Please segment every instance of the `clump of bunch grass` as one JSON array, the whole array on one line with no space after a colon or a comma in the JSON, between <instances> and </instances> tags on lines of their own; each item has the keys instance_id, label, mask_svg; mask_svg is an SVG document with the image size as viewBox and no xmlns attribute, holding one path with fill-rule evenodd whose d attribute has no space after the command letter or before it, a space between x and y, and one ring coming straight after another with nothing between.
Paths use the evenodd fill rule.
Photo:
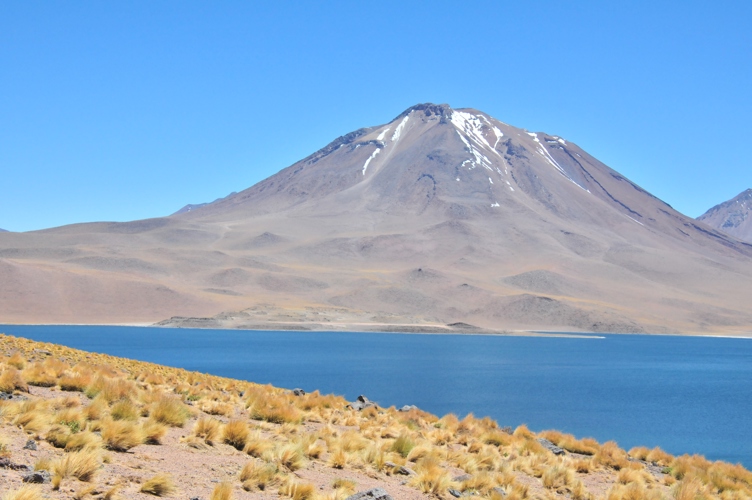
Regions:
<instances>
[{"instance_id":1,"label":"clump of bunch grass","mask_svg":"<svg viewBox=\"0 0 752 500\"><path fill-rule=\"evenodd\" d=\"M629 463L627 453L619 447L615 441L608 441L602 445L594 457L594 462L617 471L628 466Z\"/></svg>"},{"instance_id":2,"label":"clump of bunch grass","mask_svg":"<svg viewBox=\"0 0 752 500\"><path fill-rule=\"evenodd\" d=\"M245 448L250 432L248 425L243 420L232 420L223 426L222 431L222 440L223 442L232 446L241 451Z\"/></svg>"},{"instance_id":3,"label":"clump of bunch grass","mask_svg":"<svg viewBox=\"0 0 752 500\"><path fill-rule=\"evenodd\" d=\"M101 422L101 436L107 448L114 451L126 451L145 442L146 437L141 426L135 422L124 420L112 420L108 419Z\"/></svg>"},{"instance_id":4,"label":"clump of bunch grass","mask_svg":"<svg viewBox=\"0 0 752 500\"><path fill-rule=\"evenodd\" d=\"M0 392L12 393L17 390L24 392L28 392L28 385L21 375L21 373L17 368L11 367L7 367L0 375Z\"/></svg>"},{"instance_id":5,"label":"clump of bunch grass","mask_svg":"<svg viewBox=\"0 0 752 500\"><path fill-rule=\"evenodd\" d=\"M233 500L233 489L231 484L227 482L223 482L214 487L210 495L209 500Z\"/></svg>"},{"instance_id":6,"label":"clump of bunch grass","mask_svg":"<svg viewBox=\"0 0 752 500\"><path fill-rule=\"evenodd\" d=\"M159 445L166 434L169 428L164 424L153 419L154 418L150 418L141 424L141 430L144 438L144 442L148 444L152 444Z\"/></svg>"},{"instance_id":7,"label":"clump of bunch grass","mask_svg":"<svg viewBox=\"0 0 752 500\"><path fill-rule=\"evenodd\" d=\"M295 471L304 467L307 463L305 454L300 444L296 443L288 443L277 449L275 458L276 462L290 471Z\"/></svg>"},{"instance_id":8,"label":"clump of bunch grass","mask_svg":"<svg viewBox=\"0 0 752 500\"><path fill-rule=\"evenodd\" d=\"M24 485L17 489L9 491L2 496L2 500L43 500L44 498L41 490L38 486L28 485Z\"/></svg>"},{"instance_id":9,"label":"clump of bunch grass","mask_svg":"<svg viewBox=\"0 0 752 500\"><path fill-rule=\"evenodd\" d=\"M247 491L253 491L257 489L263 491L276 482L278 478L278 469L275 464L253 460L246 463L240 473L239 478L243 488Z\"/></svg>"},{"instance_id":10,"label":"clump of bunch grass","mask_svg":"<svg viewBox=\"0 0 752 500\"><path fill-rule=\"evenodd\" d=\"M176 489L175 485L170 475L165 473L160 473L143 483L139 491L143 493L151 494L160 497L172 494Z\"/></svg>"},{"instance_id":11,"label":"clump of bunch grass","mask_svg":"<svg viewBox=\"0 0 752 500\"><path fill-rule=\"evenodd\" d=\"M79 451L85 449L98 449L102 447L103 442L100 436L90 431L85 431L71 435L68 437L64 447L66 451L70 452L73 451Z\"/></svg>"},{"instance_id":12,"label":"clump of bunch grass","mask_svg":"<svg viewBox=\"0 0 752 500\"><path fill-rule=\"evenodd\" d=\"M208 445L212 446L219 441L222 434L222 422L212 418L201 417L196 422L191 432L191 434L197 438L202 440Z\"/></svg>"},{"instance_id":13,"label":"clump of bunch grass","mask_svg":"<svg viewBox=\"0 0 752 500\"><path fill-rule=\"evenodd\" d=\"M125 398L114 403L110 410L110 415L113 420L127 420L134 421L138 420L140 413L138 408L130 398Z\"/></svg>"},{"instance_id":14,"label":"clump of bunch grass","mask_svg":"<svg viewBox=\"0 0 752 500\"><path fill-rule=\"evenodd\" d=\"M247 395L246 404L249 411L251 418L278 424L291 423L298 424L302 420L302 416L300 412L293 403L291 396L279 392L275 394L271 387L267 387L265 391L264 388L251 389Z\"/></svg>"},{"instance_id":15,"label":"clump of bunch grass","mask_svg":"<svg viewBox=\"0 0 752 500\"><path fill-rule=\"evenodd\" d=\"M290 497L293 500L313 500L315 497L316 489L313 484L309 483L300 482L290 478L284 484L279 490L280 494Z\"/></svg>"},{"instance_id":16,"label":"clump of bunch grass","mask_svg":"<svg viewBox=\"0 0 752 500\"><path fill-rule=\"evenodd\" d=\"M166 395L161 395L153 404L149 414L155 421L174 427L183 427L191 415L190 411L178 398Z\"/></svg>"},{"instance_id":17,"label":"clump of bunch grass","mask_svg":"<svg viewBox=\"0 0 752 500\"><path fill-rule=\"evenodd\" d=\"M449 473L441 467L438 461L433 458L429 457L420 460L417 466L417 474L410 480L410 484L416 487L422 492L438 496L445 492L449 487L451 483L451 477Z\"/></svg>"},{"instance_id":18,"label":"clump of bunch grass","mask_svg":"<svg viewBox=\"0 0 752 500\"><path fill-rule=\"evenodd\" d=\"M406 458L410 452L415 446L415 443L409 434L405 433L401 433L395 440L390 447L390 451L394 451L404 458Z\"/></svg>"},{"instance_id":19,"label":"clump of bunch grass","mask_svg":"<svg viewBox=\"0 0 752 500\"><path fill-rule=\"evenodd\" d=\"M335 491L340 492L346 497L351 495L355 493L357 484L354 480L342 478L337 478L332 482L332 487Z\"/></svg>"},{"instance_id":20,"label":"clump of bunch grass","mask_svg":"<svg viewBox=\"0 0 752 500\"><path fill-rule=\"evenodd\" d=\"M99 451L94 450L82 450L65 454L62 458L52 463L50 467L53 475L61 479L69 477L75 477L81 481L88 482L94 478L101 464Z\"/></svg>"}]
</instances>

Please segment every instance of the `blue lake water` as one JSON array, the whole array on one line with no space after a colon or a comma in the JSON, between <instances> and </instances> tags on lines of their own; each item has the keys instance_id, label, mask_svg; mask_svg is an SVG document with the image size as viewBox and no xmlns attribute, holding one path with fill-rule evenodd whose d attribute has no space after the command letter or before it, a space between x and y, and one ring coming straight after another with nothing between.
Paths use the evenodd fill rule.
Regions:
<instances>
[{"instance_id":1,"label":"blue lake water","mask_svg":"<svg viewBox=\"0 0 752 500\"><path fill-rule=\"evenodd\" d=\"M82 326L28 326L0 325L0 332L83 349L283 387L339 394L351 400L362 393L383 406L411 404L438 415L454 413L461 417L470 412L478 416L490 416L505 427L525 423L535 431L552 428L601 441L614 440L627 449L635 445L658 446L672 453L700 453L711 459L720 459L752 467L752 340L738 339L629 335L605 335L601 338L574 338L312 332L242 331Z\"/></svg>"}]
</instances>

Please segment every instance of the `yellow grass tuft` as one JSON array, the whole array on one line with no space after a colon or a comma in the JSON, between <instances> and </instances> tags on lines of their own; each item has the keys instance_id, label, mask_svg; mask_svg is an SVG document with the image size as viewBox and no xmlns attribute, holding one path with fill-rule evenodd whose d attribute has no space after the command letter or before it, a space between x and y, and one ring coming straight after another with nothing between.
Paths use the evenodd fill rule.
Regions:
<instances>
[{"instance_id":1,"label":"yellow grass tuft","mask_svg":"<svg viewBox=\"0 0 752 500\"><path fill-rule=\"evenodd\" d=\"M595 455L593 460L598 464L617 470L627 467L629 463L627 453L623 450L613 441L610 441L603 444Z\"/></svg>"},{"instance_id":2,"label":"yellow grass tuft","mask_svg":"<svg viewBox=\"0 0 752 500\"><path fill-rule=\"evenodd\" d=\"M2 496L2 500L43 500L44 498L39 487L35 486L28 485L24 485L18 489L9 491Z\"/></svg>"},{"instance_id":3,"label":"yellow grass tuft","mask_svg":"<svg viewBox=\"0 0 752 500\"><path fill-rule=\"evenodd\" d=\"M25 392L28 392L28 386L18 369L11 367L7 367L0 375L0 392L5 392L9 393L17 390Z\"/></svg>"},{"instance_id":4,"label":"yellow grass tuft","mask_svg":"<svg viewBox=\"0 0 752 500\"><path fill-rule=\"evenodd\" d=\"M587 455L595 455L601 447L595 439L591 438L576 439L572 434L565 434L562 439L562 440L555 444L570 452Z\"/></svg>"},{"instance_id":5,"label":"yellow grass tuft","mask_svg":"<svg viewBox=\"0 0 752 500\"><path fill-rule=\"evenodd\" d=\"M73 500L82 500L95 491L96 491L96 485L86 485L77 490L73 495Z\"/></svg>"},{"instance_id":6,"label":"yellow grass tuft","mask_svg":"<svg viewBox=\"0 0 752 500\"><path fill-rule=\"evenodd\" d=\"M252 418L278 424L291 423L299 424L303 417L300 412L294 405L289 395L279 393L273 395L270 387L265 391L262 387L249 391L246 403Z\"/></svg>"},{"instance_id":7,"label":"yellow grass tuft","mask_svg":"<svg viewBox=\"0 0 752 500\"><path fill-rule=\"evenodd\" d=\"M190 409L177 398L166 395L162 395L153 405L150 412L150 417L159 422L174 427L183 427L191 415Z\"/></svg>"},{"instance_id":8,"label":"yellow grass tuft","mask_svg":"<svg viewBox=\"0 0 752 500\"><path fill-rule=\"evenodd\" d=\"M515 429L513 435L516 437L526 439L534 439L535 435L531 432L525 424L522 424Z\"/></svg>"},{"instance_id":9,"label":"yellow grass tuft","mask_svg":"<svg viewBox=\"0 0 752 500\"><path fill-rule=\"evenodd\" d=\"M417 475L410 480L410 484L416 487L422 492L438 496L444 493L449 487L451 483L451 478L448 472L439 465L438 461L432 458L428 458L420 461L417 465Z\"/></svg>"},{"instance_id":10,"label":"yellow grass tuft","mask_svg":"<svg viewBox=\"0 0 752 500\"><path fill-rule=\"evenodd\" d=\"M233 500L233 489L231 484L226 482L222 482L215 487L210 495L209 500Z\"/></svg>"},{"instance_id":11,"label":"yellow grass tuft","mask_svg":"<svg viewBox=\"0 0 752 500\"><path fill-rule=\"evenodd\" d=\"M114 403L110 411L110 415L113 420L127 420L134 421L138 420L140 412L137 406L129 399L123 399Z\"/></svg>"},{"instance_id":12,"label":"yellow grass tuft","mask_svg":"<svg viewBox=\"0 0 752 500\"><path fill-rule=\"evenodd\" d=\"M542 483L545 488L558 490L569 486L574 483L574 474L573 470L559 465L555 465L545 469L541 477Z\"/></svg>"},{"instance_id":13,"label":"yellow grass tuft","mask_svg":"<svg viewBox=\"0 0 752 500\"><path fill-rule=\"evenodd\" d=\"M349 461L349 457L346 451L341 448L337 448L330 453L329 457L327 462L330 467L337 469L344 469L348 465Z\"/></svg>"},{"instance_id":14,"label":"yellow grass tuft","mask_svg":"<svg viewBox=\"0 0 752 500\"><path fill-rule=\"evenodd\" d=\"M100 375L89 385L84 389L84 393L91 399L95 397L99 396L109 403L112 403L116 401L133 397L137 392L134 382L118 378L108 378Z\"/></svg>"},{"instance_id":15,"label":"yellow grass tuft","mask_svg":"<svg viewBox=\"0 0 752 500\"><path fill-rule=\"evenodd\" d=\"M88 373L84 374L76 373L78 374L64 375L59 379L58 384L61 390L75 392L84 392L87 387L91 385L92 381L91 375Z\"/></svg>"},{"instance_id":16,"label":"yellow grass tuft","mask_svg":"<svg viewBox=\"0 0 752 500\"><path fill-rule=\"evenodd\" d=\"M283 495L287 496L295 500L313 500L315 497L316 489L313 484L300 482L292 479L288 479L279 491Z\"/></svg>"},{"instance_id":17,"label":"yellow grass tuft","mask_svg":"<svg viewBox=\"0 0 752 500\"><path fill-rule=\"evenodd\" d=\"M333 489L338 491L342 493L345 497L355 494L356 490L357 483L353 480L341 478L338 478L333 481L332 485Z\"/></svg>"},{"instance_id":18,"label":"yellow grass tuft","mask_svg":"<svg viewBox=\"0 0 752 500\"><path fill-rule=\"evenodd\" d=\"M28 367L22 372L22 376L28 385L43 387L51 387L57 385L57 377L54 371L48 369L41 364L34 364Z\"/></svg>"},{"instance_id":19,"label":"yellow grass tuft","mask_svg":"<svg viewBox=\"0 0 752 500\"><path fill-rule=\"evenodd\" d=\"M151 494L157 496L164 496L169 495L176 490L173 480L169 474L162 473L155 476L143 483L139 491L143 493Z\"/></svg>"},{"instance_id":20,"label":"yellow grass tuft","mask_svg":"<svg viewBox=\"0 0 752 500\"><path fill-rule=\"evenodd\" d=\"M45 440L57 448L66 448L67 443L71 436L71 431L67 426L63 425L55 425L50 428L45 436Z\"/></svg>"},{"instance_id":21,"label":"yellow grass tuft","mask_svg":"<svg viewBox=\"0 0 752 500\"><path fill-rule=\"evenodd\" d=\"M627 485L631 483L645 483L645 477L643 471L629 468L619 470L616 479L617 482L624 485Z\"/></svg>"},{"instance_id":22,"label":"yellow grass tuft","mask_svg":"<svg viewBox=\"0 0 752 500\"><path fill-rule=\"evenodd\" d=\"M405 433L401 433L397 438L392 444L390 450L396 452L404 458L408 456L411 450L415 447L415 443L412 439L409 434Z\"/></svg>"},{"instance_id":23,"label":"yellow grass tuft","mask_svg":"<svg viewBox=\"0 0 752 500\"><path fill-rule=\"evenodd\" d=\"M302 448L299 444L291 443L279 448L276 453L276 461L282 466L291 471L295 471L303 468L306 464L306 459Z\"/></svg>"},{"instance_id":24,"label":"yellow grass tuft","mask_svg":"<svg viewBox=\"0 0 752 500\"><path fill-rule=\"evenodd\" d=\"M95 476L100 466L100 457L98 452L94 450L83 450L69 453L51 464L52 473L59 478L64 479L71 476L85 482L91 481Z\"/></svg>"},{"instance_id":25,"label":"yellow grass tuft","mask_svg":"<svg viewBox=\"0 0 752 500\"><path fill-rule=\"evenodd\" d=\"M469 493L484 493L490 490L495 484L495 479L492 474L486 471L480 471L482 472L473 473L470 478L462 482L460 487L461 491Z\"/></svg>"},{"instance_id":26,"label":"yellow grass tuft","mask_svg":"<svg viewBox=\"0 0 752 500\"><path fill-rule=\"evenodd\" d=\"M192 429L191 434L197 438L202 439L207 444L212 446L217 442L218 442L222 433L222 422L212 418L200 417L197 421Z\"/></svg>"},{"instance_id":27,"label":"yellow grass tuft","mask_svg":"<svg viewBox=\"0 0 752 500\"><path fill-rule=\"evenodd\" d=\"M239 420L232 420L223 426L222 433L222 441L242 451L245 447L251 431L245 421Z\"/></svg>"},{"instance_id":28,"label":"yellow grass tuft","mask_svg":"<svg viewBox=\"0 0 752 500\"><path fill-rule=\"evenodd\" d=\"M220 415L228 417L232 417L235 412L235 406L229 403L216 401L202 401L197 405L200 411L212 415Z\"/></svg>"},{"instance_id":29,"label":"yellow grass tuft","mask_svg":"<svg viewBox=\"0 0 752 500\"><path fill-rule=\"evenodd\" d=\"M5 363L17 369L18 370L22 370L26 365L26 359L21 353L17 351L12 356L5 360Z\"/></svg>"},{"instance_id":30,"label":"yellow grass tuft","mask_svg":"<svg viewBox=\"0 0 752 500\"><path fill-rule=\"evenodd\" d=\"M660 447L655 447L649 452L645 458L646 461L657 464L663 466L667 466L674 460L674 456L664 451Z\"/></svg>"},{"instance_id":31,"label":"yellow grass tuft","mask_svg":"<svg viewBox=\"0 0 752 500\"><path fill-rule=\"evenodd\" d=\"M246 491L252 491L258 489L263 491L270 485L276 481L278 470L274 464L257 462L258 461L249 461L243 468L239 476L239 480Z\"/></svg>"},{"instance_id":32,"label":"yellow grass tuft","mask_svg":"<svg viewBox=\"0 0 752 500\"><path fill-rule=\"evenodd\" d=\"M78 451L85 449L98 449L102 447L103 443L101 437L94 433L89 431L84 431L70 436L65 444L65 450L69 452Z\"/></svg>"},{"instance_id":33,"label":"yellow grass tuft","mask_svg":"<svg viewBox=\"0 0 752 500\"><path fill-rule=\"evenodd\" d=\"M263 438L259 433L255 432L249 434L246 440L246 444L242 451L253 457L261 458L266 453L270 451L273 447L272 443L267 439Z\"/></svg>"},{"instance_id":34,"label":"yellow grass tuft","mask_svg":"<svg viewBox=\"0 0 752 500\"><path fill-rule=\"evenodd\" d=\"M590 472L591 464L591 460L580 459L576 459L573 464L575 471L579 473L586 473Z\"/></svg>"},{"instance_id":35,"label":"yellow grass tuft","mask_svg":"<svg viewBox=\"0 0 752 500\"><path fill-rule=\"evenodd\" d=\"M96 397L83 411L85 418L90 421L100 420L104 416L108 406L107 402L102 398Z\"/></svg>"},{"instance_id":36,"label":"yellow grass tuft","mask_svg":"<svg viewBox=\"0 0 752 500\"><path fill-rule=\"evenodd\" d=\"M144 438L144 442L150 444L159 444L168 431L168 427L164 424L157 421L151 418L150 418L143 422L141 427Z\"/></svg>"},{"instance_id":37,"label":"yellow grass tuft","mask_svg":"<svg viewBox=\"0 0 752 500\"><path fill-rule=\"evenodd\" d=\"M103 500L117 500L119 497L118 493L121 488L121 486L119 485L115 485L104 492L103 496Z\"/></svg>"},{"instance_id":38,"label":"yellow grass tuft","mask_svg":"<svg viewBox=\"0 0 752 500\"><path fill-rule=\"evenodd\" d=\"M647 456L650 452L649 448L642 446L634 447L628 451L628 455L636 460L640 460L645 461Z\"/></svg>"},{"instance_id":39,"label":"yellow grass tuft","mask_svg":"<svg viewBox=\"0 0 752 500\"><path fill-rule=\"evenodd\" d=\"M134 422L123 420L118 421L112 420L106 420L102 422L102 428L101 436L107 448L114 451L126 451L145 442L146 437L141 426Z\"/></svg>"}]
</instances>

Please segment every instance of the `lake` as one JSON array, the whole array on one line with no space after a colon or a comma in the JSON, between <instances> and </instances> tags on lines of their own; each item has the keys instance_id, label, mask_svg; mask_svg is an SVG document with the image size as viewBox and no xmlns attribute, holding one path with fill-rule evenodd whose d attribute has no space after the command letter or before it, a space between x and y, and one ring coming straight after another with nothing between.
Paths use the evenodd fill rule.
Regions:
<instances>
[{"instance_id":1,"label":"lake","mask_svg":"<svg viewBox=\"0 0 752 500\"><path fill-rule=\"evenodd\" d=\"M552 428L602 441L615 440L626 449L639 445L658 446L674 454L695 453L752 467L752 435L749 431L752 412L752 339L633 335L606 335L583 338L311 332L248 331L85 326L30 326L0 325L0 332L82 349L278 386L340 394L351 400L362 394L384 406L412 404L439 416L450 413L493 417L502 426L528 425L534 432Z\"/></svg>"}]
</instances>

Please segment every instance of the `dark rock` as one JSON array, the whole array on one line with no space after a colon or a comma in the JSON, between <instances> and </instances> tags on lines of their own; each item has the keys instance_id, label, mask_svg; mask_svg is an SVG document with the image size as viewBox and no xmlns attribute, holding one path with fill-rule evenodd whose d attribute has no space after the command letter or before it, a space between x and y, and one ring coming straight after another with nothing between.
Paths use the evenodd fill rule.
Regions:
<instances>
[{"instance_id":1,"label":"dark rock","mask_svg":"<svg viewBox=\"0 0 752 500\"><path fill-rule=\"evenodd\" d=\"M30 467L26 466L27 465L16 464L10 461L7 457L2 457L4 458L0 458L0 468L15 470L30 470Z\"/></svg>"},{"instance_id":2,"label":"dark rock","mask_svg":"<svg viewBox=\"0 0 752 500\"><path fill-rule=\"evenodd\" d=\"M34 471L23 476L23 482L27 483L42 484L46 484L51 482L51 477L48 471L41 470L39 471Z\"/></svg>"},{"instance_id":3,"label":"dark rock","mask_svg":"<svg viewBox=\"0 0 752 500\"><path fill-rule=\"evenodd\" d=\"M35 349L34 348L33 353L41 355L50 356L53 354L49 351L44 349Z\"/></svg>"},{"instance_id":4,"label":"dark rock","mask_svg":"<svg viewBox=\"0 0 752 500\"><path fill-rule=\"evenodd\" d=\"M37 444L35 440L33 439L29 439L25 444L23 448L24 449L35 451L37 450Z\"/></svg>"},{"instance_id":5,"label":"dark rock","mask_svg":"<svg viewBox=\"0 0 752 500\"><path fill-rule=\"evenodd\" d=\"M0 392L0 400L6 400L13 399L13 394L11 393L4 392Z\"/></svg>"},{"instance_id":6,"label":"dark rock","mask_svg":"<svg viewBox=\"0 0 752 500\"><path fill-rule=\"evenodd\" d=\"M403 412L407 412L411 410L416 410L418 409L417 406L413 405L405 405L398 410L398 411Z\"/></svg>"},{"instance_id":7,"label":"dark rock","mask_svg":"<svg viewBox=\"0 0 752 500\"><path fill-rule=\"evenodd\" d=\"M382 488L374 488L369 490L356 493L356 494L350 496L345 500L372 500L395 500Z\"/></svg>"},{"instance_id":8,"label":"dark rock","mask_svg":"<svg viewBox=\"0 0 752 500\"><path fill-rule=\"evenodd\" d=\"M460 498L462 495L463 494L459 491L455 489L448 489L448 492L453 496L457 498Z\"/></svg>"},{"instance_id":9,"label":"dark rock","mask_svg":"<svg viewBox=\"0 0 752 500\"><path fill-rule=\"evenodd\" d=\"M303 389L297 388L295 389L293 389L292 392L295 396L302 396L306 394L306 393Z\"/></svg>"},{"instance_id":10,"label":"dark rock","mask_svg":"<svg viewBox=\"0 0 752 500\"><path fill-rule=\"evenodd\" d=\"M416 475L416 472L410 468L404 466L400 466L394 471L398 474L399 474L407 476L412 476Z\"/></svg>"},{"instance_id":11,"label":"dark rock","mask_svg":"<svg viewBox=\"0 0 752 500\"><path fill-rule=\"evenodd\" d=\"M359 395L355 402L348 404L347 407L360 411L364 409L369 407L373 407L377 406L375 402L370 401L365 395Z\"/></svg>"},{"instance_id":12,"label":"dark rock","mask_svg":"<svg viewBox=\"0 0 752 500\"><path fill-rule=\"evenodd\" d=\"M393 462L387 461L383 463L385 467L393 470L394 473L409 476L417 474L411 469L403 466L399 466Z\"/></svg>"},{"instance_id":13,"label":"dark rock","mask_svg":"<svg viewBox=\"0 0 752 500\"><path fill-rule=\"evenodd\" d=\"M556 455L561 455L565 453L565 451L548 440L544 438L539 438L537 441L545 448L550 451Z\"/></svg>"},{"instance_id":14,"label":"dark rock","mask_svg":"<svg viewBox=\"0 0 752 500\"><path fill-rule=\"evenodd\" d=\"M500 430L505 433L511 435L513 434L513 431L511 427L507 426L503 427Z\"/></svg>"},{"instance_id":15,"label":"dark rock","mask_svg":"<svg viewBox=\"0 0 752 500\"><path fill-rule=\"evenodd\" d=\"M464 474L456 476L451 480L454 482L463 482L471 479L473 477L469 474Z\"/></svg>"},{"instance_id":16,"label":"dark rock","mask_svg":"<svg viewBox=\"0 0 752 500\"><path fill-rule=\"evenodd\" d=\"M505 490L503 488L499 487L496 487L492 488L492 491L495 492L501 496L504 497L507 495Z\"/></svg>"}]
</instances>

